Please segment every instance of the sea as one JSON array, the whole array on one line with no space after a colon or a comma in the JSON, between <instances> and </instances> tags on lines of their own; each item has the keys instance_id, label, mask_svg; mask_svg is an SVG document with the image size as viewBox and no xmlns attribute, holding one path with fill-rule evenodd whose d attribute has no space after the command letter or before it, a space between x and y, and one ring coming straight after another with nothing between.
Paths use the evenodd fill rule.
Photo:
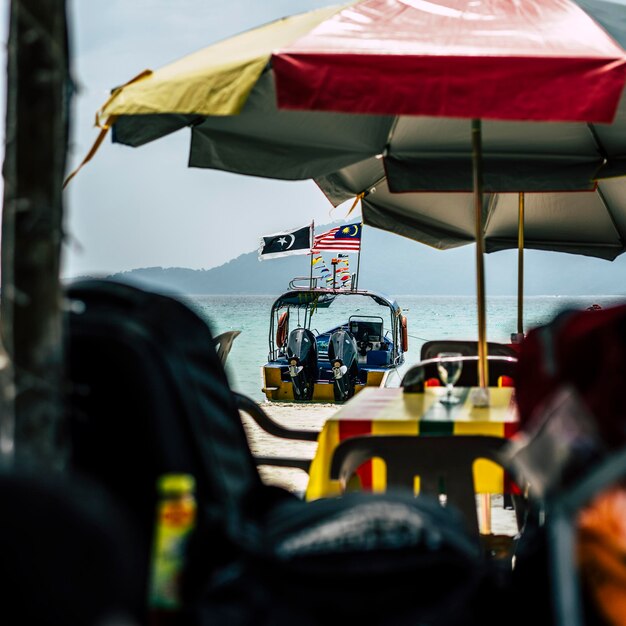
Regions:
<instances>
[{"instance_id":1,"label":"sea","mask_svg":"<svg viewBox=\"0 0 626 626\"><path fill-rule=\"evenodd\" d=\"M261 390L261 366L267 361L269 346L269 329L271 308L276 296L266 295L199 295L181 297L210 323L214 336L228 330L238 330L242 333L236 338L227 361L227 374L232 387L258 401L264 401L265 397ZM439 339L477 339L476 300L471 296L442 296L402 295L394 297L408 319L409 349L401 373L420 359L420 348L425 341ZM584 309L594 304L606 307L626 302L625 296L588 296L584 297L550 296L532 296L524 299L524 329L528 330L548 322L561 311L569 309ZM388 326L384 310L369 299L358 295L336 300L329 308L316 311L311 327L321 332L347 320L350 315L381 315ZM513 296L493 296L487 300L487 336L489 341L508 342L517 327L517 298Z\"/></svg>"}]
</instances>

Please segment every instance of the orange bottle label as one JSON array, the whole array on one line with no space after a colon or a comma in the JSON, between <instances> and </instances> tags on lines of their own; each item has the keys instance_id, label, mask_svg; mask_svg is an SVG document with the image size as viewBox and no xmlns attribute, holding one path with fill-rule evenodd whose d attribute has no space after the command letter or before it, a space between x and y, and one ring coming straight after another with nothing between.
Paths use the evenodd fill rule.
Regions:
<instances>
[{"instance_id":1,"label":"orange bottle label","mask_svg":"<svg viewBox=\"0 0 626 626\"><path fill-rule=\"evenodd\" d=\"M184 527L192 525L195 519L196 508L194 501L172 501L163 503L161 510L161 519L163 524L170 527Z\"/></svg>"}]
</instances>

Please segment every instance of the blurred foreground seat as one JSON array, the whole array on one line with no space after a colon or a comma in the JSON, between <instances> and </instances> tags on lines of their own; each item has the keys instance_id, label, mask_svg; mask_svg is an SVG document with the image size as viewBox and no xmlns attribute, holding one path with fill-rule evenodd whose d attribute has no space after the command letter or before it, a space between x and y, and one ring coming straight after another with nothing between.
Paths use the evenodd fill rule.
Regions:
<instances>
[{"instance_id":1,"label":"blurred foreground seat","mask_svg":"<svg viewBox=\"0 0 626 626\"><path fill-rule=\"evenodd\" d=\"M479 543L465 527L461 515L440 508L435 498L415 497L409 492L379 495L358 494L306 503L284 491L262 484L238 413L238 402L229 386L207 324L179 301L108 281L87 281L69 289L68 373L69 377L74 470L89 475L110 491L133 517L142 565L141 583L146 587L157 497L156 478L167 473L191 474L195 479L198 514L183 573L183 622L186 626L224 624L240 626L283 626L339 623L460 626L487 623L476 619L482 603L477 600L487 577Z\"/></svg>"},{"instance_id":2,"label":"blurred foreground seat","mask_svg":"<svg viewBox=\"0 0 626 626\"><path fill-rule=\"evenodd\" d=\"M114 626L129 626L136 623L140 608L137 604L137 563L126 520L109 499L99 492L98 487L61 476L46 477L0 473L0 623L4 626Z\"/></svg>"},{"instance_id":3,"label":"blurred foreground seat","mask_svg":"<svg viewBox=\"0 0 626 626\"><path fill-rule=\"evenodd\" d=\"M529 623L538 612L551 616L551 622L560 626L586 626L590 624L609 624L616 626L626 623L622 604L626 595L626 528L624 523L626 468L626 395L624 391L624 372L626 368L626 305L599 310L563 312L546 325L531 331L521 345L516 386L522 431L508 451L509 461L519 483L526 485L530 502L527 529L520 542L514 574L515 591L520 595L534 594L533 606L522 606L517 614L521 623Z\"/></svg>"}]
</instances>

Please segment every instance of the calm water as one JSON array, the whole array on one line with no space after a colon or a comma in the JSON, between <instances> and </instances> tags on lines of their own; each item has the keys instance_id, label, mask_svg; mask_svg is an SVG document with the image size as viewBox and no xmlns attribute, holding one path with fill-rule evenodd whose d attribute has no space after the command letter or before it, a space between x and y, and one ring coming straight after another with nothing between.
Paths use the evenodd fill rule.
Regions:
<instances>
[{"instance_id":1,"label":"calm water","mask_svg":"<svg viewBox=\"0 0 626 626\"><path fill-rule=\"evenodd\" d=\"M263 400L260 366L267 361L270 310L275 296L189 296L185 299L207 319L216 335L227 330L240 330L241 334L235 341L227 362L227 371L232 387L258 400ZM397 300L408 320L409 334L409 351L404 369L419 359L420 346L427 340L450 338L455 339L477 339L475 298L468 296L398 296ZM525 304L525 329L546 323L556 314L566 308L585 308L595 302L604 307L624 302L624 298L612 296L566 297L527 297ZM490 341L507 342L511 333L516 331L516 298L512 296L501 296L488 299L487 334ZM328 309L317 311L312 326L322 331L346 320L351 313L380 314L381 308L362 299L349 297L347 305L337 302Z\"/></svg>"}]
</instances>

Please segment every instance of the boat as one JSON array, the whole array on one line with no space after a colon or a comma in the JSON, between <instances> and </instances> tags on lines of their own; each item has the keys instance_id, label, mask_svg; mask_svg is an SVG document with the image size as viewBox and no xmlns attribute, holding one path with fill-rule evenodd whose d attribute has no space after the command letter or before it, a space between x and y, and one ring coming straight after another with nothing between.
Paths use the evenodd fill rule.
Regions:
<instances>
[{"instance_id":1,"label":"boat","mask_svg":"<svg viewBox=\"0 0 626 626\"><path fill-rule=\"evenodd\" d=\"M396 301L380 293L366 290L326 287L318 287L317 279L308 277L291 280L288 291L279 296L272 305L270 316L268 362L262 366L263 391L269 401L345 402L366 386L384 387L398 385L400 381L398 369L404 362L408 346L407 320ZM316 329L318 321L330 324L333 315L326 313L326 309L338 312L334 321L321 332Z\"/></svg>"}]
</instances>

